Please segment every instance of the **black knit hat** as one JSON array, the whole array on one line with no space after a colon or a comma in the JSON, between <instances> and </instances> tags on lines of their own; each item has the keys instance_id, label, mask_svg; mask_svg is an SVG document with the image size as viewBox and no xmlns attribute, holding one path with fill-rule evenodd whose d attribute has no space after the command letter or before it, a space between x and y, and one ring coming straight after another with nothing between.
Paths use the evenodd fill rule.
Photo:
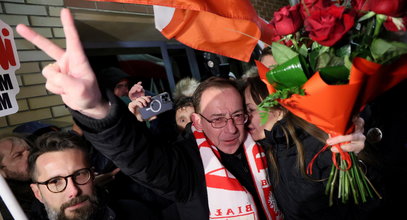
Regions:
<instances>
[{"instance_id":1,"label":"black knit hat","mask_svg":"<svg viewBox=\"0 0 407 220\"><path fill-rule=\"evenodd\" d=\"M115 67L108 67L110 68L103 69L100 71L97 77L100 84L105 88L109 89L113 89L116 85L116 84L125 79L129 79L130 77L129 75L120 69Z\"/></svg>"}]
</instances>

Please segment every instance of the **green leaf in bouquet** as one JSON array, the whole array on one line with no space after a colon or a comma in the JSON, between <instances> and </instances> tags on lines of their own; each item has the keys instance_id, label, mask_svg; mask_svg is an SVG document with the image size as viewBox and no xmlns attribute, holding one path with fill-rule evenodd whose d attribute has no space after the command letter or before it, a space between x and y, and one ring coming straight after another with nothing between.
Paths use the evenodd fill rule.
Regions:
<instances>
[{"instance_id":1,"label":"green leaf in bouquet","mask_svg":"<svg viewBox=\"0 0 407 220\"><path fill-rule=\"evenodd\" d=\"M356 57L360 57L364 58L368 60L372 60L372 57L371 52L369 46L371 45L372 41L374 38L374 32L376 24L376 19L370 19L359 22L357 25L359 27L357 32L352 32L352 35L350 36L351 49L352 52L350 56L350 60L352 60Z\"/></svg>"},{"instance_id":2,"label":"green leaf in bouquet","mask_svg":"<svg viewBox=\"0 0 407 220\"><path fill-rule=\"evenodd\" d=\"M309 53L309 57L308 57L311 70L313 71L311 72L315 72L316 70L316 65L317 59L319 55L319 52L317 51L312 51Z\"/></svg>"},{"instance_id":3,"label":"green leaf in bouquet","mask_svg":"<svg viewBox=\"0 0 407 220\"><path fill-rule=\"evenodd\" d=\"M282 64L295 57L296 56L298 56L298 53L295 52L290 48L282 44L273 42L271 47L272 49L273 56L275 60L278 64Z\"/></svg>"},{"instance_id":4,"label":"green leaf in bouquet","mask_svg":"<svg viewBox=\"0 0 407 220\"><path fill-rule=\"evenodd\" d=\"M351 53L351 45L349 44L347 44L343 46L339 48L338 47L335 51L335 55L338 57L341 57L342 58L346 56L349 56Z\"/></svg>"},{"instance_id":5,"label":"green leaf in bouquet","mask_svg":"<svg viewBox=\"0 0 407 220\"><path fill-rule=\"evenodd\" d=\"M279 105L278 99L285 99L290 98L293 94L304 95L305 95L305 91L301 88L298 86L293 86L295 87L280 89L282 90L277 90L273 93L269 95L259 104L258 109L260 113L261 123L262 125L266 123L268 119L268 113L271 109L271 108L275 107Z\"/></svg>"},{"instance_id":6,"label":"green leaf in bouquet","mask_svg":"<svg viewBox=\"0 0 407 220\"><path fill-rule=\"evenodd\" d=\"M359 21L357 22L361 22L369 19L376 15L376 13L372 11L369 11L369 12L365 14L357 20Z\"/></svg>"},{"instance_id":7,"label":"green leaf in bouquet","mask_svg":"<svg viewBox=\"0 0 407 220\"><path fill-rule=\"evenodd\" d=\"M313 41L311 46L311 50L321 50L319 49L324 48L328 49L328 47L326 47L320 44L315 41Z\"/></svg>"},{"instance_id":8,"label":"green leaf in bouquet","mask_svg":"<svg viewBox=\"0 0 407 220\"><path fill-rule=\"evenodd\" d=\"M316 61L316 70L319 70L326 67L335 66L340 66L344 65L344 57L340 57L336 55L336 51L334 48L330 48L330 49L319 55ZM344 53L346 57L346 52L347 48L346 47L341 50L343 51L338 53Z\"/></svg>"},{"instance_id":9,"label":"green leaf in bouquet","mask_svg":"<svg viewBox=\"0 0 407 220\"><path fill-rule=\"evenodd\" d=\"M320 55L328 52L330 48L331 47L328 47L320 45L320 47L315 47L315 49L319 48L318 49Z\"/></svg>"},{"instance_id":10,"label":"green leaf in bouquet","mask_svg":"<svg viewBox=\"0 0 407 220\"><path fill-rule=\"evenodd\" d=\"M307 57L308 55L308 49L304 43L299 49L298 51L300 55L301 54L303 57Z\"/></svg>"},{"instance_id":11,"label":"green leaf in bouquet","mask_svg":"<svg viewBox=\"0 0 407 220\"><path fill-rule=\"evenodd\" d=\"M317 65L318 57L328 49L327 47L323 47L323 46L315 42L314 42L312 46L312 48L310 52L309 53L308 59L311 70L313 73L317 71Z\"/></svg>"},{"instance_id":12,"label":"green leaf in bouquet","mask_svg":"<svg viewBox=\"0 0 407 220\"><path fill-rule=\"evenodd\" d=\"M260 120L260 124L263 125L267 123L268 119L268 113L266 112L259 112Z\"/></svg>"},{"instance_id":13,"label":"green leaf in bouquet","mask_svg":"<svg viewBox=\"0 0 407 220\"><path fill-rule=\"evenodd\" d=\"M317 49L319 50L313 50L313 52L315 51L316 53L313 53L314 58L313 56L314 61L313 68L314 72L319 71L317 70L328 65L330 58L331 60L331 56L329 53L329 48L327 47L321 47Z\"/></svg>"},{"instance_id":14,"label":"green leaf in bouquet","mask_svg":"<svg viewBox=\"0 0 407 220\"><path fill-rule=\"evenodd\" d=\"M382 24L387 20L387 15L381 14L376 14L376 22L374 31L373 36L373 38L376 38L380 33L382 28Z\"/></svg>"},{"instance_id":15,"label":"green leaf in bouquet","mask_svg":"<svg viewBox=\"0 0 407 220\"><path fill-rule=\"evenodd\" d=\"M349 70L350 70L352 65L352 61L350 60L350 56L345 56L344 61L344 66Z\"/></svg>"},{"instance_id":16,"label":"green leaf in bouquet","mask_svg":"<svg viewBox=\"0 0 407 220\"><path fill-rule=\"evenodd\" d=\"M307 62L299 54L293 58L289 60L284 63L279 65L273 69L267 72L266 77L269 82L275 89L279 90L296 86L300 86L306 82L307 78L306 74L304 70L308 69Z\"/></svg>"},{"instance_id":17,"label":"green leaf in bouquet","mask_svg":"<svg viewBox=\"0 0 407 220\"><path fill-rule=\"evenodd\" d=\"M372 57L373 55L375 61L381 64L384 64L403 54L407 54L407 44L402 42L392 41L388 41L378 38L372 41L371 49Z\"/></svg>"},{"instance_id":18,"label":"green leaf in bouquet","mask_svg":"<svg viewBox=\"0 0 407 220\"><path fill-rule=\"evenodd\" d=\"M328 84L331 85L336 85L349 83L348 82L350 70L344 66L331 66L333 67L328 67L322 68L319 70L321 78Z\"/></svg>"}]
</instances>

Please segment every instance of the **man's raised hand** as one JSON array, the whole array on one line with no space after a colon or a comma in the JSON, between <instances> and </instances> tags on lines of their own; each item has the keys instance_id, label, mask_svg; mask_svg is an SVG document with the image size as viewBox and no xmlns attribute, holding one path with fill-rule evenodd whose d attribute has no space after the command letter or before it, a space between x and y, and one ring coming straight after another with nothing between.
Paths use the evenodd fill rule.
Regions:
<instances>
[{"instance_id":1,"label":"man's raised hand","mask_svg":"<svg viewBox=\"0 0 407 220\"><path fill-rule=\"evenodd\" d=\"M72 15L68 9L61 9L61 19L66 39L66 50L61 48L48 39L40 35L25 25L20 24L15 28L19 34L39 48L51 57L57 61L45 67L42 72L46 80L46 87L50 92L61 95L64 103L73 109L93 118L102 118L106 116L109 109L109 104L103 100L99 89L95 75L83 50L74 22Z\"/></svg>"}]
</instances>

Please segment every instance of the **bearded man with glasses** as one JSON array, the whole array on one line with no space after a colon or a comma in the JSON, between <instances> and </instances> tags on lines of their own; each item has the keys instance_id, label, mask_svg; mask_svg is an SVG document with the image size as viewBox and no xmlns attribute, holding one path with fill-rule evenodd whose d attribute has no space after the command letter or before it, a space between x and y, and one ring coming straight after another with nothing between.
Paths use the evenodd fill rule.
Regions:
<instances>
[{"instance_id":1,"label":"bearded man with glasses","mask_svg":"<svg viewBox=\"0 0 407 220\"><path fill-rule=\"evenodd\" d=\"M52 132L42 136L37 140L34 148L33 148L29 157L29 165L30 175L33 181L31 185L31 188L35 196L40 202L44 204L49 220L72 219L114 219L114 213L108 207L102 207L97 198L94 183L94 175L89 163L90 159L86 145L80 137L74 134L63 132Z\"/></svg>"}]
</instances>

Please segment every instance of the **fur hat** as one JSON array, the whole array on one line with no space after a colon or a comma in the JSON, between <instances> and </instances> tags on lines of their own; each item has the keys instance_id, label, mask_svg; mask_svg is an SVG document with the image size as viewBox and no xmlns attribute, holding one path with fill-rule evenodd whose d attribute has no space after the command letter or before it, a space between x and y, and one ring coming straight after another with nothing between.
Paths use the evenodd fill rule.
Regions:
<instances>
[{"instance_id":1,"label":"fur hat","mask_svg":"<svg viewBox=\"0 0 407 220\"><path fill-rule=\"evenodd\" d=\"M195 90L198 86L200 82L193 78L187 77L182 79L176 84L175 89L173 94L173 98L176 99L181 98L179 97L184 96L191 97L192 96Z\"/></svg>"}]
</instances>

